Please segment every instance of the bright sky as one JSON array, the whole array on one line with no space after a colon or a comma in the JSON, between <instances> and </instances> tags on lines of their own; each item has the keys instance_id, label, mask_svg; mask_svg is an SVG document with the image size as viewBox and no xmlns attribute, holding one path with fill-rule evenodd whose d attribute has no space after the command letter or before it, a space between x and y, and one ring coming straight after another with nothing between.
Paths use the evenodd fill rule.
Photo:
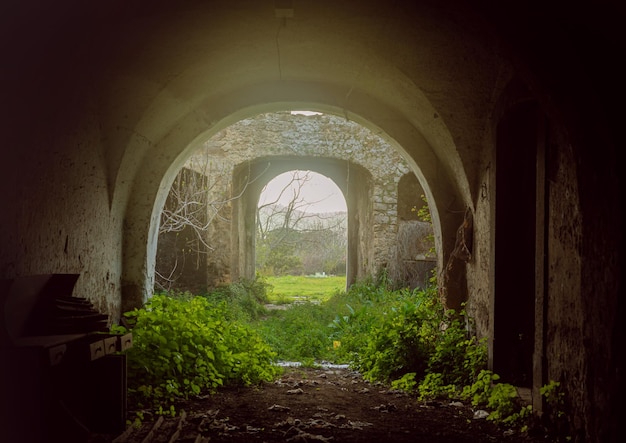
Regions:
<instances>
[{"instance_id":1,"label":"bright sky","mask_svg":"<svg viewBox=\"0 0 626 443\"><path fill-rule=\"evenodd\" d=\"M337 212L347 212L345 200L341 191L332 180L320 174L313 172L309 172L310 180L303 184L300 193L300 197L303 201L312 204L304 206L301 210L312 213ZM292 179L292 171L279 175L269 182L265 189L261 193L259 201L261 205L276 199L282 190ZM291 200L293 193L290 188L284 193L279 203L286 206ZM301 171L301 177L306 171ZM296 183L291 186L297 186Z\"/></svg>"},{"instance_id":2,"label":"bright sky","mask_svg":"<svg viewBox=\"0 0 626 443\"><path fill-rule=\"evenodd\" d=\"M294 110L296 111L291 111L291 114L294 115L303 115L308 116L317 115L321 115L321 113L313 111L309 111L303 110L304 111Z\"/></svg>"}]
</instances>

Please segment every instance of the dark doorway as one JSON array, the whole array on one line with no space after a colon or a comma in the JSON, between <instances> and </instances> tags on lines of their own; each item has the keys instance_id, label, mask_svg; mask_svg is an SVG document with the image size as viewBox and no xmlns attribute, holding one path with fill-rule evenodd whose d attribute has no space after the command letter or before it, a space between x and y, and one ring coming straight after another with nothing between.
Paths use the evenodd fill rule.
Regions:
<instances>
[{"instance_id":1,"label":"dark doorway","mask_svg":"<svg viewBox=\"0 0 626 443\"><path fill-rule=\"evenodd\" d=\"M535 317L535 263L536 207L536 168L538 132L538 111L535 103L524 103L517 106L506 114L499 124L497 134L496 173L495 291L494 298L493 371L501 376L501 381L524 387L532 387Z\"/></svg>"}]
</instances>

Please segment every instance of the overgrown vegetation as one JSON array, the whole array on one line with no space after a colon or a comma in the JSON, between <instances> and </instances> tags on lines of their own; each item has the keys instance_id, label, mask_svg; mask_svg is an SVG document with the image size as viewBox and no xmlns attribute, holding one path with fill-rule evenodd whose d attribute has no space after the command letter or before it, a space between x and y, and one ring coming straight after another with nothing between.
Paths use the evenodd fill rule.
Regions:
<instances>
[{"instance_id":1,"label":"overgrown vegetation","mask_svg":"<svg viewBox=\"0 0 626 443\"><path fill-rule=\"evenodd\" d=\"M133 346L128 352L128 391L132 409L153 409L160 413L175 413L174 404L177 399L185 398L229 384L239 384L248 385L271 380L280 373L280 368L274 365L276 355L257 333L246 324L233 318L226 303L222 301L210 302L206 297L195 297L185 294L177 296L156 295L141 309L137 309L125 314L133 334ZM119 326L113 328L114 332L125 333L127 328Z\"/></svg>"},{"instance_id":2,"label":"overgrown vegetation","mask_svg":"<svg viewBox=\"0 0 626 443\"><path fill-rule=\"evenodd\" d=\"M531 407L521 403L515 387L499 381L499 376L486 369L487 346L469 333L471 320L464 311L458 312L444 309L439 301L436 288L391 290L383 274L378 280L353 285L348 292L336 292L324 302L296 304L285 310L268 311L264 308L270 287L264 279L238 283L199 297L184 294L155 296L144 308L126 314L134 336L134 346L129 353L129 394L137 408L155 408L161 413L170 413L177 398L185 398L229 384L252 384L275 378L282 370L274 364L279 360L296 361L311 365L321 361L349 364L370 381L389 383L392 388L409 392L421 400L438 399L462 400L476 408L490 411L487 419L522 431L527 430L533 416ZM558 383L552 382L541 390L548 406L542 427L556 429L555 433L562 436L565 431L564 396Z\"/></svg>"},{"instance_id":3,"label":"overgrown vegetation","mask_svg":"<svg viewBox=\"0 0 626 443\"><path fill-rule=\"evenodd\" d=\"M258 276L253 280L242 279L238 282L216 288L208 294L203 295L214 304L223 301L224 310L229 319L249 322L256 319L267 313L264 305L270 302L270 296L273 286L264 278Z\"/></svg>"},{"instance_id":4,"label":"overgrown vegetation","mask_svg":"<svg viewBox=\"0 0 626 443\"><path fill-rule=\"evenodd\" d=\"M279 360L300 362L309 365L317 361L338 361L332 351L332 341L329 335L328 324L332 319L332 315L324 306L311 303L306 303L294 306L286 310L277 310L271 311L266 319L256 322L255 328L264 339L276 351Z\"/></svg>"}]
</instances>

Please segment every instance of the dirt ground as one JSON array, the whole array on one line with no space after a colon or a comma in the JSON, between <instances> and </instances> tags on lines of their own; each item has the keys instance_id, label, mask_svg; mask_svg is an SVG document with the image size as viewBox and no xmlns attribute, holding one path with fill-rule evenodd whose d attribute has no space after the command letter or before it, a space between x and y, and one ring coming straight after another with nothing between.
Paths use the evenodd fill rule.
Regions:
<instances>
[{"instance_id":1,"label":"dirt ground","mask_svg":"<svg viewBox=\"0 0 626 443\"><path fill-rule=\"evenodd\" d=\"M391 390L382 384L372 384L364 381L359 374L347 369L286 368L282 377L275 382L247 388L227 388L177 406L181 414L176 418L146 417L141 428L131 427L120 436L93 436L90 443L191 442L229 442L233 443L270 442L432 442L538 442L546 439L513 432L496 426L487 420L474 418L474 411L468 405L452 404L448 402L418 402L415 397Z\"/></svg>"}]
</instances>

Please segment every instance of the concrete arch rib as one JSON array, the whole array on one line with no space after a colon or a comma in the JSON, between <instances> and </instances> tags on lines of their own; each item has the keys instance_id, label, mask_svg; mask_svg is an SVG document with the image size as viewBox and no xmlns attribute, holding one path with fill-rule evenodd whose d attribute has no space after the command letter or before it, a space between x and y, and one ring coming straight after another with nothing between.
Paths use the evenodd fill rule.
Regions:
<instances>
[{"instance_id":1,"label":"concrete arch rib","mask_svg":"<svg viewBox=\"0 0 626 443\"><path fill-rule=\"evenodd\" d=\"M220 130L242 119L266 112L305 109L343 116L359 123L385 138L401 152L420 181L430 203L440 272L454 247L456 229L462 221L464 208L471 203L467 181L458 156L451 152L451 137L439 128L437 133L431 134L432 142L427 139L413 122L416 116L408 116L365 92L352 90L349 106L338 106L346 95L343 87L326 83L296 82L281 81L246 86L229 93L206 98L200 106L170 125L169 129L143 156L140 166L128 169L136 171L135 176L117 178L131 183L124 222L122 300L122 310L140 306L150 295L152 290L159 218L168 191L177 171L193 150ZM129 145L126 150L136 158L135 149L145 150L145 146Z\"/></svg>"}]
</instances>

